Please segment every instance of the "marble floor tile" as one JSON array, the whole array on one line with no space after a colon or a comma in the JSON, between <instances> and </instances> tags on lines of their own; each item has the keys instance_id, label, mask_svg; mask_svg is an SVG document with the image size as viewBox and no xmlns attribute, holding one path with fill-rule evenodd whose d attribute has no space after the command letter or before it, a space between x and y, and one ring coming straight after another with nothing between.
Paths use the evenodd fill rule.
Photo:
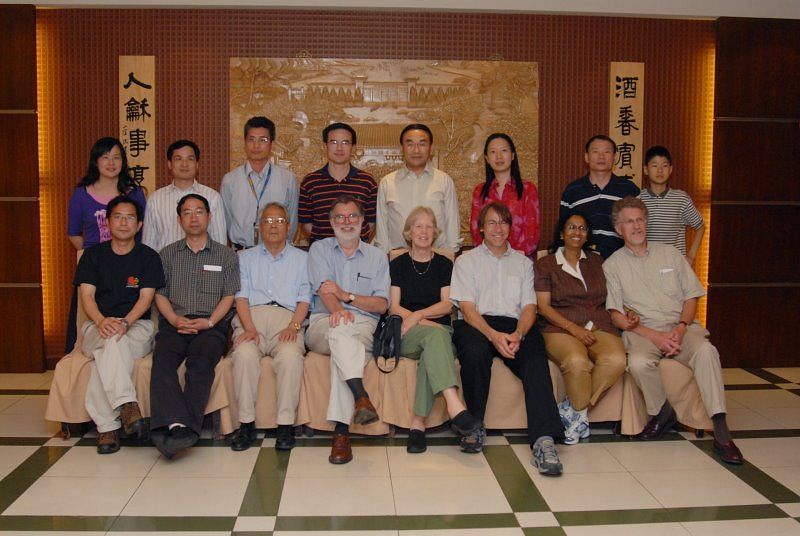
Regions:
<instances>
[{"instance_id":1,"label":"marble floor tile","mask_svg":"<svg viewBox=\"0 0 800 536\"><path fill-rule=\"evenodd\" d=\"M0 445L0 481L10 473L38 449L36 446L12 446Z\"/></svg>"},{"instance_id":2,"label":"marble floor tile","mask_svg":"<svg viewBox=\"0 0 800 536\"><path fill-rule=\"evenodd\" d=\"M629 473L569 473L568 468L561 477L548 477L539 475L534 467L526 467L534 483L552 511L577 511L658 508L662 505L646 488Z\"/></svg>"},{"instance_id":3,"label":"marble floor tile","mask_svg":"<svg viewBox=\"0 0 800 536\"><path fill-rule=\"evenodd\" d=\"M453 476L492 476L492 471L484 456L461 453L457 446L431 446L425 453L417 454L407 454L405 447L387 447L389 468L392 478L399 477L413 477L428 476L432 477Z\"/></svg>"},{"instance_id":4,"label":"marble floor tile","mask_svg":"<svg viewBox=\"0 0 800 536\"><path fill-rule=\"evenodd\" d=\"M737 439L736 443L742 452L745 458L751 463L761 468L800 466L800 437L789 437L785 438L765 438Z\"/></svg>"},{"instance_id":5,"label":"marble floor tile","mask_svg":"<svg viewBox=\"0 0 800 536\"><path fill-rule=\"evenodd\" d=\"M251 474L260 450L253 448L239 452L234 452L229 447L194 447L170 460L160 456L150 472L150 477L159 478L203 477L210 478L220 477L235 478L248 478ZM153 447L152 451L158 454Z\"/></svg>"},{"instance_id":6,"label":"marble floor tile","mask_svg":"<svg viewBox=\"0 0 800 536\"><path fill-rule=\"evenodd\" d=\"M292 450L287 471L287 478L320 478L363 477L380 477L385 478L389 476L389 465L387 456L386 447L369 446L353 448L353 460L347 464L337 465L331 464L328 460L331 450L329 446L323 447L310 447L296 448Z\"/></svg>"},{"instance_id":7,"label":"marble floor tile","mask_svg":"<svg viewBox=\"0 0 800 536\"><path fill-rule=\"evenodd\" d=\"M631 442L608 444L604 447L629 471L637 471L660 470L658 471L697 469L712 469L719 466L715 461L689 442L685 441L670 441L666 442Z\"/></svg>"},{"instance_id":8,"label":"marble floor tile","mask_svg":"<svg viewBox=\"0 0 800 536\"><path fill-rule=\"evenodd\" d=\"M736 401L745 407L756 410L760 409L792 407L800 408L800 397L790 392L779 389L773 389L769 390L753 390L731 391L727 391L727 397Z\"/></svg>"},{"instance_id":9,"label":"marble floor tile","mask_svg":"<svg viewBox=\"0 0 800 536\"><path fill-rule=\"evenodd\" d=\"M686 507L757 504L769 503L769 501L726 469L720 466L712 469L673 470L667 471L638 471L631 473L662 505L669 508Z\"/></svg>"},{"instance_id":10,"label":"marble floor tile","mask_svg":"<svg viewBox=\"0 0 800 536\"><path fill-rule=\"evenodd\" d=\"M285 478L278 512L278 516L328 516L395 515L395 507L391 481L388 477L367 477L342 475L338 477L312 478Z\"/></svg>"},{"instance_id":11,"label":"marble floor tile","mask_svg":"<svg viewBox=\"0 0 800 536\"><path fill-rule=\"evenodd\" d=\"M237 516L250 478L197 477L183 478L147 476L121 513L125 516Z\"/></svg>"},{"instance_id":12,"label":"marble floor tile","mask_svg":"<svg viewBox=\"0 0 800 536\"><path fill-rule=\"evenodd\" d=\"M564 532L569 536L640 536L644 535L649 536L689 536L690 533L679 523L657 523L652 524L635 524L613 525L585 526L579 526L565 527Z\"/></svg>"},{"instance_id":13,"label":"marble floor tile","mask_svg":"<svg viewBox=\"0 0 800 536\"><path fill-rule=\"evenodd\" d=\"M40 477L7 509L3 512L3 515L30 515L81 516L112 516L119 515L141 483L142 477L119 477L115 478L97 477Z\"/></svg>"},{"instance_id":14,"label":"marble floor tile","mask_svg":"<svg viewBox=\"0 0 800 536\"><path fill-rule=\"evenodd\" d=\"M456 476L438 477L392 477L392 486L398 515L429 515L507 513L513 512L493 475L471 477Z\"/></svg>"},{"instance_id":15,"label":"marble floor tile","mask_svg":"<svg viewBox=\"0 0 800 536\"><path fill-rule=\"evenodd\" d=\"M767 384L770 382L740 368L723 368L722 371L724 385L758 384Z\"/></svg>"},{"instance_id":16,"label":"marble floor tile","mask_svg":"<svg viewBox=\"0 0 800 536\"><path fill-rule=\"evenodd\" d=\"M110 478L125 477L143 477L147 475L156 463L159 456L158 452L153 448L123 447L116 453L105 455L98 454L95 447L72 447L44 474L48 477L106 477Z\"/></svg>"},{"instance_id":17,"label":"marble floor tile","mask_svg":"<svg viewBox=\"0 0 800 536\"><path fill-rule=\"evenodd\" d=\"M765 368L766 371L776 375L787 380L791 382L800 383L800 367L776 367L772 368Z\"/></svg>"},{"instance_id":18,"label":"marble floor tile","mask_svg":"<svg viewBox=\"0 0 800 536\"><path fill-rule=\"evenodd\" d=\"M34 418L26 414L12 414L0 413L0 437L51 437L57 433L59 429L59 425L54 422L44 420L43 416Z\"/></svg>"},{"instance_id":19,"label":"marble floor tile","mask_svg":"<svg viewBox=\"0 0 800 536\"><path fill-rule=\"evenodd\" d=\"M790 518L781 518L779 519L765 519L697 522L687 522L682 525L694 536L751 536L755 535L774 536L795 536L800 534L800 523Z\"/></svg>"}]
</instances>

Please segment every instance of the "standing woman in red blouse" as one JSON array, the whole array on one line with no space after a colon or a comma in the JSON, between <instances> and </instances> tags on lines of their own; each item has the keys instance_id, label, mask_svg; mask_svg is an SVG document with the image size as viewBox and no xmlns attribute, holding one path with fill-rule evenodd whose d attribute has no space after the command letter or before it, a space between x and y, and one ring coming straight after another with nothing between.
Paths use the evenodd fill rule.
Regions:
<instances>
[{"instance_id":1,"label":"standing woman in red blouse","mask_svg":"<svg viewBox=\"0 0 800 536\"><path fill-rule=\"evenodd\" d=\"M473 192L470 228L474 247L482 244L482 237L478 228L477 220L483 206L492 201L500 201L508 207L512 215L512 226L508 239L512 248L522 252L534 261L540 237L539 210L538 194L536 186L530 181L522 181L520 168L514 143L510 136L504 133L493 133L487 138L484 148L486 179L485 183L476 185Z\"/></svg>"}]
</instances>

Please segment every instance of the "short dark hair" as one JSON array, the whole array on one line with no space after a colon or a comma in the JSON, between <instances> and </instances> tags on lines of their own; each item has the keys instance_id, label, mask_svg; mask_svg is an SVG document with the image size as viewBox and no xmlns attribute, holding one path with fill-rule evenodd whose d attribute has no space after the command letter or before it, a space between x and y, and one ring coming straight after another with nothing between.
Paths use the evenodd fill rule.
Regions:
<instances>
[{"instance_id":1,"label":"short dark hair","mask_svg":"<svg viewBox=\"0 0 800 536\"><path fill-rule=\"evenodd\" d=\"M670 165L672 165L672 157L669 151L666 147L657 145L651 147L647 150L645 154L644 161L645 165L649 164L649 161L656 157L663 157L667 160Z\"/></svg>"},{"instance_id":2,"label":"short dark hair","mask_svg":"<svg viewBox=\"0 0 800 536\"><path fill-rule=\"evenodd\" d=\"M595 141L604 141L608 142L612 144L614 153L617 154L617 144L613 139L606 135L599 134L593 136L586 142L585 147L585 152L588 153L591 144Z\"/></svg>"},{"instance_id":3,"label":"short dark hair","mask_svg":"<svg viewBox=\"0 0 800 536\"><path fill-rule=\"evenodd\" d=\"M131 204L135 209L137 218L137 222L143 221L144 215L144 211L138 202L129 196L123 194L115 197L107 204L106 209L107 218L109 219L115 208L121 204Z\"/></svg>"},{"instance_id":4,"label":"short dark hair","mask_svg":"<svg viewBox=\"0 0 800 536\"><path fill-rule=\"evenodd\" d=\"M175 151L184 147L189 147L194 151L195 159L199 161L200 157L200 150L197 144L190 140L185 139L181 139L174 142L168 147L167 152L167 159L170 161Z\"/></svg>"},{"instance_id":5,"label":"short dark hair","mask_svg":"<svg viewBox=\"0 0 800 536\"><path fill-rule=\"evenodd\" d=\"M400 144L403 145L403 138L406 133L412 130L420 130L426 132L429 138L429 143L433 145L433 135L431 129L427 125L419 123L408 124L401 132L400 137Z\"/></svg>"},{"instance_id":6,"label":"short dark hair","mask_svg":"<svg viewBox=\"0 0 800 536\"><path fill-rule=\"evenodd\" d=\"M348 131L351 135L352 141L352 145L357 145L357 137L356 132L353 127L345 123L341 122L336 122L330 124L322 130L322 139L324 143L328 143L328 137L330 132L336 130L340 130L340 129Z\"/></svg>"},{"instance_id":7,"label":"short dark hair","mask_svg":"<svg viewBox=\"0 0 800 536\"><path fill-rule=\"evenodd\" d=\"M250 129L259 128L266 128L269 132L271 141L276 140L276 127L273 121L264 116L254 116L247 120L244 126L243 133L244 138L247 138Z\"/></svg>"},{"instance_id":8,"label":"short dark hair","mask_svg":"<svg viewBox=\"0 0 800 536\"><path fill-rule=\"evenodd\" d=\"M513 220L510 210L504 203L497 201L492 201L484 205L479 214L478 219L478 228L479 230L483 228L489 210L494 210L501 219L501 221L505 222L511 225Z\"/></svg>"},{"instance_id":9,"label":"short dark hair","mask_svg":"<svg viewBox=\"0 0 800 536\"><path fill-rule=\"evenodd\" d=\"M183 205L190 199L195 199L201 201L204 205L206 211L210 213L210 205L207 199L203 196L199 194L195 193L189 193L182 197L179 201L176 208L176 213L180 216Z\"/></svg>"},{"instance_id":10,"label":"short dark hair","mask_svg":"<svg viewBox=\"0 0 800 536\"><path fill-rule=\"evenodd\" d=\"M347 194L344 194L337 197L333 202L329 210L329 219L333 218L333 212L336 206L341 205L353 203L356 206L358 211L361 216L364 216L364 211L363 204L358 199L351 195Z\"/></svg>"}]
</instances>

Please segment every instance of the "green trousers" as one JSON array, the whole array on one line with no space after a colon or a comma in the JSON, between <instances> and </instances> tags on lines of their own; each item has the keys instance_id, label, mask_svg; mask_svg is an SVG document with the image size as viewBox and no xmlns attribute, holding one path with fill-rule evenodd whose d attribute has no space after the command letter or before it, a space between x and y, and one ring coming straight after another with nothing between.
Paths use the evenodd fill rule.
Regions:
<instances>
[{"instance_id":1,"label":"green trousers","mask_svg":"<svg viewBox=\"0 0 800 536\"><path fill-rule=\"evenodd\" d=\"M419 360L414 407L414 414L421 417L427 417L431 410L436 395L448 387L458 387L451 337L453 330L448 326L437 327L421 325L416 325L409 330L401 340L401 355L406 358Z\"/></svg>"}]
</instances>

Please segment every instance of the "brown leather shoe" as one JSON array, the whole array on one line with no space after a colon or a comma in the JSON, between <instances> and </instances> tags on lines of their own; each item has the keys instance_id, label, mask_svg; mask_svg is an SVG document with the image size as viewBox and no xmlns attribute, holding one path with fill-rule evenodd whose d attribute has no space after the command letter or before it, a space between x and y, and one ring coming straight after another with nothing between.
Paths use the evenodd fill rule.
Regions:
<instances>
[{"instance_id":1,"label":"brown leather shoe","mask_svg":"<svg viewBox=\"0 0 800 536\"><path fill-rule=\"evenodd\" d=\"M123 429L127 435L135 434L141 438L145 432L146 425L137 402L129 402L124 404L120 408L120 419L123 425Z\"/></svg>"},{"instance_id":2,"label":"brown leather shoe","mask_svg":"<svg viewBox=\"0 0 800 536\"><path fill-rule=\"evenodd\" d=\"M367 425L378 421L379 417L373 405L368 397L364 396L359 398L355 402L355 409L353 417L353 423L361 425Z\"/></svg>"},{"instance_id":3,"label":"brown leather shoe","mask_svg":"<svg viewBox=\"0 0 800 536\"><path fill-rule=\"evenodd\" d=\"M118 429L113 431L99 433L98 439L97 450L98 454L110 454L119 451L120 447L120 443L118 437Z\"/></svg>"},{"instance_id":4,"label":"brown leather shoe","mask_svg":"<svg viewBox=\"0 0 800 536\"><path fill-rule=\"evenodd\" d=\"M350 462L353 458L350 438L349 434L334 434L333 436L331 453L329 457L329 462L333 464L344 464Z\"/></svg>"},{"instance_id":5,"label":"brown leather shoe","mask_svg":"<svg viewBox=\"0 0 800 536\"><path fill-rule=\"evenodd\" d=\"M660 439L666 431L673 427L677 423L677 418L674 412L673 412L666 422L662 424L657 417L652 417L640 434L636 436L639 440L648 441L652 441Z\"/></svg>"},{"instance_id":6,"label":"brown leather shoe","mask_svg":"<svg viewBox=\"0 0 800 536\"><path fill-rule=\"evenodd\" d=\"M730 464L740 465L744 463L743 455L736 445L731 440L724 443L720 443L715 439L713 442L713 450L720 458L723 461Z\"/></svg>"}]
</instances>

